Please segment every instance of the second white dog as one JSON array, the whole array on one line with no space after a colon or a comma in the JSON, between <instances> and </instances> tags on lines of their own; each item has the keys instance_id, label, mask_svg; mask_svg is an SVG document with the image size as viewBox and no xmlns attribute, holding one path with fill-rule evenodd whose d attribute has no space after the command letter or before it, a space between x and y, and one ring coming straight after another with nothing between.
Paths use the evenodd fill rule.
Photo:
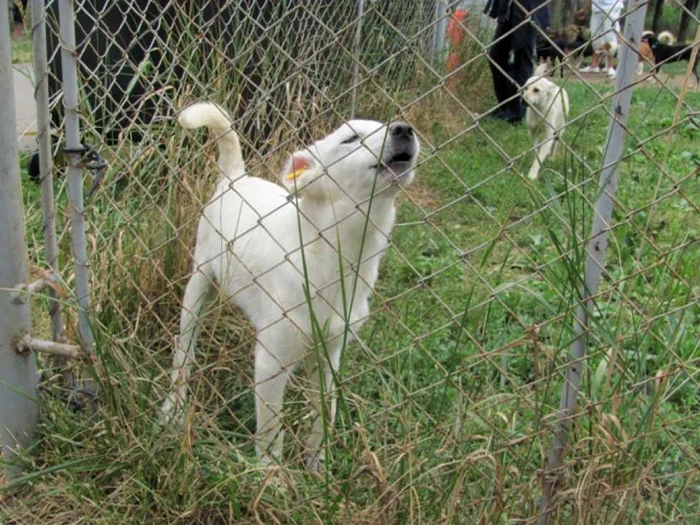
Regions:
<instances>
[{"instance_id":1,"label":"second white dog","mask_svg":"<svg viewBox=\"0 0 700 525\"><path fill-rule=\"evenodd\" d=\"M312 386L313 429L308 440L307 467L318 470L323 460L324 419L332 426L337 405L333 393L343 347L368 316L370 296L377 278L380 259L387 247L395 219L394 202L400 187L411 183L420 145L410 125L400 122L387 125L375 121L352 120L321 140L292 155L280 177L286 188L246 174L238 138L225 111L212 103L200 103L186 108L178 119L185 128L209 127L218 137L220 178L213 196L205 208L198 227L193 272L185 291L172 376L173 389L161 410L165 422L181 418L204 302L215 291L220 291L243 310L256 330L255 360L256 452L265 464L281 457L282 441L281 409L287 381L297 365L304 362ZM330 402L322 419L322 396Z\"/></svg>"},{"instance_id":2,"label":"second white dog","mask_svg":"<svg viewBox=\"0 0 700 525\"><path fill-rule=\"evenodd\" d=\"M566 90L544 76L546 70L541 66L536 69L533 76L527 80L523 90L523 97L527 103L526 120L529 132L535 147L535 159L529 171L529 178L533 180L538 178L540 169L542 164L549 154L556 154L557 144L564 130L569 111L569 99Z\"/></svg>"}]
</instances>

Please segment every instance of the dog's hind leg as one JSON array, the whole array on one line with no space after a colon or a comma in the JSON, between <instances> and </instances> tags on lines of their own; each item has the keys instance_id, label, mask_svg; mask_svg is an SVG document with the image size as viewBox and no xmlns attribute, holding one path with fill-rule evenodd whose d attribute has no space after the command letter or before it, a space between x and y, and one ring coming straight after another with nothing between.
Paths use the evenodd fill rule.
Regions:
<instances>
[{"instance_id":1,"label":"dog's hind leg","mask_svg":"<svg viewBox=\"0 0 700 525\"><path fill-rule=\"evenodd\" d=\"M306 464L308 469L312 471L320 471L325 461L325 452L322 446L325 434L333 427L337 408L336 386L335 375L339 369L342 343L331 342L327 344L328 350L328 356L322 356L318 359L310 356L307 366L311 389L309 393L312 403L313 428L307 442L307 451ZM318 364L322 365L320 373ZM323 385L319 384L323 378ZM323 353L323 348L318 350Z\"/></svg>"},{"instance_id":2,"label":"dog's hind leg","mask_svg":"<svg viewBox=\"0 0 700 525\"><path fill-rule=\"evenodd\" d=\"M287 327L277 324L269 329L258 334L258 341L255 348L255 394L257 431L256 436L256 455L266 466L282 458L283 434L281 415L285 390L288 380L304 350L299 333L291 326Z\"/></svg>"},{"instance_id":3,"label":"dog's hind leg","mask_svg":"<svg viewBox=\"0 0 700 525\"><path fill-rule=\"evenodd\" d=\"M161 419L164 424L179 422L183 415L183 409L187 396L189 375L194 356L194 350L201 329L200 312L213 291L213 279L205 273L203 269L197 269L188 282L183 299L180 324L180 332L177 342L171 376L172 390L166 399L161 410Z\"/></svg>"}]
</instances>

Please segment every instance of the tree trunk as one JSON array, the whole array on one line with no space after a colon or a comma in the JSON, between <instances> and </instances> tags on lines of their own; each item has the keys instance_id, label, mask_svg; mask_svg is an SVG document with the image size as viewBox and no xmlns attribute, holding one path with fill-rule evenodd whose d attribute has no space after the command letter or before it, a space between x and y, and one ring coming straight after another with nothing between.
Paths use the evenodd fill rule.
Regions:
<instances>
[{"instance_id":1,"label":"tree trunk","mask_svg":"<svg viewBox=\"0 0 700 525\"><path fill-rule=\"evenodd\" d=\"M689 24L692 17L692 15L697 7L699 0L685 0L683 12L681 18L680 25L678 33L678 42L685 42Z\"/></svg>"},{"instance_id":2,"label":"tree trunk","mask_svg":"<svg viewBox=\"0 0 700 525\"><path fill-rule=\"evenodd\" d=\"M662 12L663 10L664 0L656 0L653 13L652 31L657 34L658 34L660 30L659 26L661 19Z\"/></svg>"}]
</instances>

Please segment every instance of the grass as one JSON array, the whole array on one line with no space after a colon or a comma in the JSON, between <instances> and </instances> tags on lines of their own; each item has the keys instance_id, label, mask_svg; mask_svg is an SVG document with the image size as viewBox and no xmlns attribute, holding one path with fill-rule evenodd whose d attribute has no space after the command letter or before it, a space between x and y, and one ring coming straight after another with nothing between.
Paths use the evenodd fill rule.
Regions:
<instances>
[{"instance_id":1,"label":"grass","mask_svg":"<svg viewBox=\"0 0 700 525\"><path fill-rule=\"evenodd\" d=\"M23 14L26 21L25 28L20 35L13 37L11 44L11 51L12 63L32 63L33 52L32 47L33 47L31 34L25 29L31 25L29 21L29 12Z\"/></svg>"},{"instance_id":2,"label":"grass","mask_svg":"<svg viewBox=\"0 0 700 525\"><path fill-rule=\"evenodd\" d=\"M26 32L12 41L12 63L19 64L31 63L33 58L32 43L31 38Z\"/></svg>"},{"instance_id":3,"label":"grass","mask_svg":"<svg viewBox=\"0 0 700 525\"><path fill-rule=\"evenodd\" d=\"M343 357L337 427L330 435L330 475L317 477L301 468L302 441L309 429L302 379L295 380L285 414L287 433L284 469L268 472L253 460L252 333L240 313L219 302L211 309L199 344L192 405L184 431L163 430L154 420L164 391L198 210L212 189L214 149L198 150L204 136L190 137L169 123L152 125L141 144L124 140L103 151L112 163L103 187L86 203L97 361L83 365L101 384L100 412L91 418L73 411L59 399L56 381L49 381L41 400L44 417L35 450L25 456L28 472L0 494L0 521L55 523L175 522L190 523L524 523L536 516L543 467L570 343L583 265L581 242L589 231L609 116L611 84L566 83L572 103L571 125L563 138L570 152L546 163L540 180L533 184L523 177L532 159L526 129L475 116L491 107L485 64L476 60L467 70L455 93L428 90L436 81L429 68L417 67L413 87L382 94L385 82L366 83L360 98L362 116L386 119L402 113L422 133L423 155L416 185L400 199L398 224L382 266L369 320ZM685 117L670 135L676 103L675 93L645 85L635 90L629 128L632 133L623 162L605 275L592 317L589 350L571 442L561 474L555 523L653 523L697 520L698 413L697 374L700 315L697 308L700 217L697 143L700 129ZM38 193L23 171L30 265L43 266ZM66 287L71 286L65 181L56 181L62 269ZM268 176L280 155L249 150L253 173ZM295 130L281 127L279 143L295 142ZM685 102L697 109L700 94L690 91ZM34 319L44 317L37 302Z\"/></svg>"}]
</instances>

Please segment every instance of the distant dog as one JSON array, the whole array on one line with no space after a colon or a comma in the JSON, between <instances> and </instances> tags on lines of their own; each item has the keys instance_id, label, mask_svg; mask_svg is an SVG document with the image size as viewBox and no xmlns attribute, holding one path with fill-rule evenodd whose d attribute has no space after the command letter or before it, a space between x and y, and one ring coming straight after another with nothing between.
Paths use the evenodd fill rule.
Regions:
<instances>
[{"instance_id":1,"label":"distant dog","mask_svg":"<svg viewBox=\"0 0 700 525\"><path fill-rule=\"evenodd\" d=\"M541 142L535 153L535 158L528 175L531 180L537 179L542 164L549 154L555 155L558 143L563 133L569 111L569 99L566 90L545 77L547 70L546 65L540 65L536 70L533 76L527 80L523 89L523 97L527 104L526 117L527 126L535 147Z\"/></svg>"},{"instance_id":2,"label":"distant dog","mask_svg":"<svg viewBox=\"0 0 700 525\"><path fill-rule=\"evenodd\" d=\"M657 73L662 65L674 62L686 61L690 61L693 47L693 44L679 44L673 45L663 44L655 35L648 35L643 38L649 46L654 56L654 66L651 73ZM696 85L700 85L700 77L697 70L699 54L696 55L695 60L691 67L693 75L695 79Z\"/></svg>"},{"instance_id":3,"label":"distant dog","mask_svg":"<svg viewBox=\"0 0 700 525\"><path fill-rule=\"evenodd\" d=\"M566 55L570 58L574 69L578 69L581 63L585 58L593 56L594 52L590 37L590 32L586 29L582 29L575 25L573 25L565 30L567 37L567 41L565 49ZM573 39L571 39L571 35L575 35Z\"/></svg>"},{"instance_id":4,"label":"distant dog","mask_svg":"<svg viewBox=\"0 0 700 525\"><path fill-rule=\"evenodd\" d=\"M420 146L412 127L402 122L387 124L364 120L351 120L326 137L291 155L280 177L284 187L247 174L238 139L227 113L212 103L199 103L184 109L178 118L181 126L191 129L207 126L218 137L220 177L213 196L204 209L197 230L193 272L185 290L171 380L173 389L160 411L163 423L181 421L204 303L217 290L243 310L256 331L255 359L256 453L265 464L281 457L283 443L281 414L285 387L296 366L304 364L312 386L313 427L307 445L307 466L315 471L322 466L324 429L332 426L336 410L335 379L344 346L369 315L369 300L377 278L380 260L387 247L395 219L395 200L400 188L411 184ZM329 402L327 416L323 418L325 399Z\"/></svg>"},{"instance_id":5,"label":"distant dog","mask_svg":"<svg viewBox=\"0 0 700 525\"><path fill-rule=\"evenodd\" d=\"M561 32L561 34L565 41L567 46L575 41L579 36L583 32L584 33L588 32L588 28L575 24L570 24L564 28Z\"/></svg>"},{"instance_id":6,"label":"distant dog","mask_svg":"<svg viewBox=\"0 0 700 525\"><path fill-rule=\"evenodd\" d=\"M644 65L649 64L653 69L654 61L654 57L646 37L651 36L656 36L654 32L650 30L646 30L642 32L642 39L639 46L638 51L639 52L638 56L637 75L642 75L644 72Z\"/></svg>"},{"instance_id":7,"label":"distant dog","mask_svg":"<svg viewBox=\"0 0 700 525\"><path fill-rule=\"evenodd\" d=\"M563 68L562 66L566 59L566 53L565 51L567 44L563 34L555 31L548 31L547 37L538 33L536 48L536 56L539 63L550 63L552 66L552 72L558 71L563 78Z\"/></svg>"},{"instance_id":8,"label":"distant dog","mask_svg":"<svg viewBox=\"0 0 700 525\"><path fill-rule=\"evenodd\" d=\"M611 41L609 42L605 42L601 44L600 49L606 62L606 66L605 66L607 70L614 69L614 60L617 56L620 47L618 41Z\"/></svg>"}]
</instances>

